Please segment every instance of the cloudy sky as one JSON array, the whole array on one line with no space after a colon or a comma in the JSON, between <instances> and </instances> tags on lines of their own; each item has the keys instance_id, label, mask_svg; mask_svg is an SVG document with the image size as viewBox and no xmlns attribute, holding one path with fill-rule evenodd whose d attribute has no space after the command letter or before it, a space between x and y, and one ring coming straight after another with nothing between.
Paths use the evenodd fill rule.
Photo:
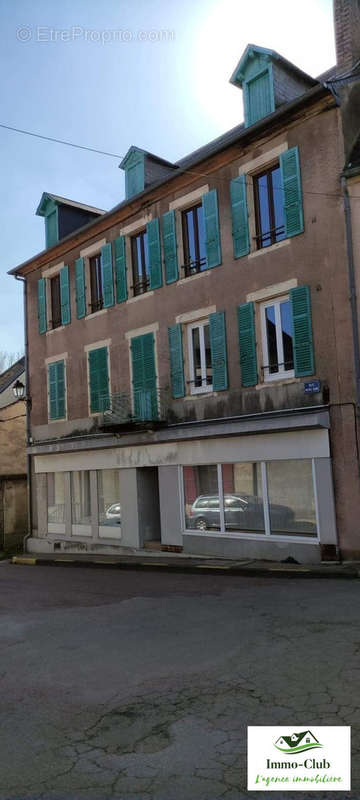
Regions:
<instances>
[{"instance_id":1,"label":"cloudy sky","mask_svg":"<svg viewBox=\"0 0 360 800\"><path fill-rule=\"evenodd\" d=\"M0 0L0 47L1 81L0 123L106 151L116 157L103 156L44 141L0 128L1 287L0 292L0 350L18 351L23 344L22 287L6 272L44 248L44 221L34 213L44 190L108 210L124 197L123 173L117 165L132 143L174 161L239 123L243 117L241 91L229 85L229 78L246 45L250 42L275 49L314 77L335 63L331 0L252 0L118 0L11 0Z\"/></svg>"}]
</instances>

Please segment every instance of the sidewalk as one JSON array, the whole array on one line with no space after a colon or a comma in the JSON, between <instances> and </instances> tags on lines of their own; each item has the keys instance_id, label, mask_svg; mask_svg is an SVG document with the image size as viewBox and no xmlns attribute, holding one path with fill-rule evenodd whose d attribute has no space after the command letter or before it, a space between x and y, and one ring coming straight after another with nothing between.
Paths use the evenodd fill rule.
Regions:
<instances>
[{"instance_id":1,"label":"sidewalk","mask_svg":"<svg viewBox=\"0 0 360 800\"><path fill-rule=\"evenodd\" d=\"M326 562L308 565L257 560L238 560L226 558L217 558L174 553L154 552L144 550L118 555L68 554L43 554L15 556L10 559L10 563L17 565L35 565L104 567L124 569L147 570L183 571L208 573L213 572L243 576L323 578L360 578L360 562Z\"/></svg>"}]
</instances>

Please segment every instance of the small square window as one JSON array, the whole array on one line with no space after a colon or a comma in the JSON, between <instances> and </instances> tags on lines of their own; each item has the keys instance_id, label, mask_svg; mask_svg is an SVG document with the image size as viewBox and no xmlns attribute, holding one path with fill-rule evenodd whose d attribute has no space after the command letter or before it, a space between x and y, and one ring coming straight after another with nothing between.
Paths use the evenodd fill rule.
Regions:
<instances>
[{"instance_id":1,"label":"small square window","mask_svg":"<svg viewBox=\"0 0 360 800\"><path fill-rule=\"evenodd\" d=\"M147 231L144 230L131 238L132 269L133 273L133 291L135 296L145 293L149 290L149 263L148 250Z\"/></svg>"},{"instance_id":2,"label":"small square window","mask_svg":"<svg viewBox=\"0 0 360 800\"><path fill-rule=\"evenodd\" d=\"M263 369L264 380L272 380L281 378L294 376L293 326L291 304L288 297L281 297L264 303L261 308L262 339L263 345L263 356L264 360Z\"/></svg>"},{"instance_id":3,"label":"small square window","mask_svg":"<svg viewBox=\"0 0 360 800\"><path fill-rule=\"evenodd\" d=\"M210 329L208 320L194 323L188 326L188 346L189 362L190 384L190 393L195 394L209 392L213 391L213 373L210 340Z\"/></svg>"},{"instance_id":4,"label":"small square window","mask_svg":"<svg viewBox=\"0 0 360 800\"><path fill-rule=\"evenodd\" d=\"M284 196L281 177L281 171L278 163L254 177L255 208L256 222L256 239L257 249L268 247L285 238Z\"/></svg>"},{"instance_id":5,"label":"small square window","mask_svg":"<svg viewBox=\"0 0 360 800\"><path fill-rule=\"evenodd\" d=\"M202 204L201 203L193 207L185 210L182 213L183 244L184 248L184 267L185 277L198 273L207 268L205 240L204 215Z\"/></svg>"}]
</instances>

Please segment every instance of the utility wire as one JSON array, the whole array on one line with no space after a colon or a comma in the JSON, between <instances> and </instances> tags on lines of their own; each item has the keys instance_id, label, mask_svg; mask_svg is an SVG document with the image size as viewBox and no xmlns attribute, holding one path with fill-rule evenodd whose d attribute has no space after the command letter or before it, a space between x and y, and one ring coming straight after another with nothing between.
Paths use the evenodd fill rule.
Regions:
<instances>
[{"instance_id":1,"label":"utility wire","mask_svg":"<svg viewBox=\"0 0 360 800\"><path fill-rule=\"evenodd\" d=\"M20 133L44 140L61 144L71 147L88 151L103 155L112 157L117 158L122 158L122 156L93 148L76 144L63 140L38 134L36 133L21 129L16 128L11 126L0 123L0 127L14 132Z\"/></svg>"}]
</instances>

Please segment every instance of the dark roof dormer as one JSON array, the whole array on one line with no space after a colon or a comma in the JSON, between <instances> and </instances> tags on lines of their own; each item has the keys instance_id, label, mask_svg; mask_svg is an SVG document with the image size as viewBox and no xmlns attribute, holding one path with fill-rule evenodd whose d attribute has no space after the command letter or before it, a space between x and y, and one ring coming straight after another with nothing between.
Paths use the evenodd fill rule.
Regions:
<instances>
[{"instance_id":1,"label":"dark roof dormer","mask_svg":"<svg viewBox=\"0 0 360 800\"><path fill-rule=\"evenodd\" d=\"M246 48L239 62L230 79L232 84L243 89L244 111L245 126L248 127L273 112L281 106L303 94L316 84L315 80L280 55L276 51L249 44Z\"/></svg>"},{"instance_id":2,"label":"dark roof dormer","mask_svg":"<svg viewBox=\"0 0 360 800\"><path fill-rule=\"evenodd\" d=\"M119 167L125 171L125 189L126 199L129 199L143 191L152 184L170 175L173 171L177 169L177 166L149 152L133 146L132 145L119 165Z\"/></svg>"},{"instance_id":3,"label":"dark roof dormer","mask_svg":"<svg viewBox=\"0 0 360 800\"><path fill-rule=\"evenodd\" d=\"M97 208L69 200L65 198L44 192L39 205L36 211L36 215L44 217L45 221L45 235L46 249L50 248L63 238L91 222L106 212Z\"/></svg>"}]
</instances>

